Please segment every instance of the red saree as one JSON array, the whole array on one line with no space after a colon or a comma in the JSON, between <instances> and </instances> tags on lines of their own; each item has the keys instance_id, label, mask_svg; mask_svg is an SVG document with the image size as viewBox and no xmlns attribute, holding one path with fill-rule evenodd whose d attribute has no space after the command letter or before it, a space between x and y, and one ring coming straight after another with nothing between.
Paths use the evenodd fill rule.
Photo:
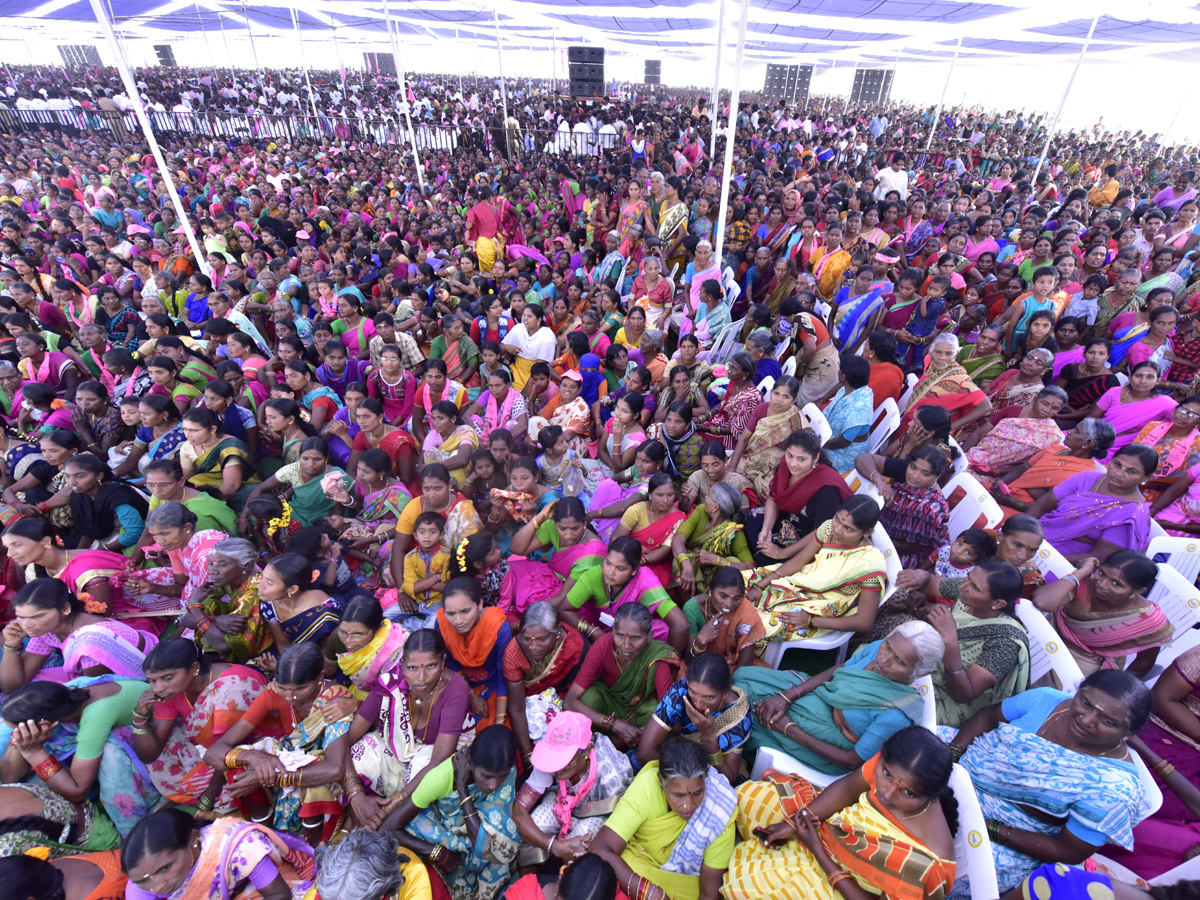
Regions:
<instances>
[{"instance_id":1,"label":"red saree","mask_svg":"<svg viewBox=\"0 0 1200 900\"><path fill-rule=\"evenodd\" d=\"M630 535L643 546L643 557L648 553L659 549L670 541L687 515L679 510L674 510L653 523L636 531L631 531ZM646 566L658 579L665 588L671 583L673 577L672 568L672 557Z\"/></svg>"},{"instance_id":2,"label":"red saree","mask_svg":"<svg viewBox=\"0 0 1200 900\"><path fill-rule=\"evenodd\" d=\"M987 399L986 394L973 383L965 369L956 362L940 372L931 371L927 363L926 372L916 384L898 433L902 437L909 426L916 411L922 405L934 404L942 407L951 413L952 422L957 421L970 409Z\"/></svg>"}]
</instances>

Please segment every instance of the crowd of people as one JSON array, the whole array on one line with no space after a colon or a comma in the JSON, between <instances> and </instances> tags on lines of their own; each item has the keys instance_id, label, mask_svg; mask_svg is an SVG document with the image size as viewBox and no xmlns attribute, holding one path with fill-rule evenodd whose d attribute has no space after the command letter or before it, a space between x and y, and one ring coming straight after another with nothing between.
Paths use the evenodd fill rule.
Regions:
<instances>
[{"instance_id":1,"label":"crowd of people","mask_svg":"<svg viewBox=\"0 0 1200 900\"><path fill-rule=\"evenodd\" d=\"M9 70L9 108L78 110L71 123L36 123L0 138L0 623L0 878L31 900L425 900L752 900L970 897L951 769L965 768L984 814L1002 897L1184 897L1189 887L1138 889L1200 849L1200 648L1158 656L1182 635L1149 595L1159 571L1146 552L1153 533L1200 535L1200 283L1194 149L1100 128L1058 136L1039 166L1045 126L1018 113L798 106L750 95L736 114L734 171L720 235L721 169L708 155L713 112L698 92L637 88L584 107L531 80L511 83L506 122L491 83L468 95L448 76L411 76L408 101L418 120L457 128L454 148L415 155L371 130L211 141L173 130L158 135L204 258L196 258L147 145L112 116L128 106L112 71L71 82L35 68ZM284 113L309 100L294 73L142 70L139 83L152 108ZM395 94L395 79L313 73L321 108L361 120ZM1036 673L1018 603L1056 629L1083 680ZM969 472L1004 512L950 525L965 492L943 489L955 472ZM792 772L753 765L764 749L793 761ZM1043 546L1066 560L1058 573L1038 568ZM1157 810L1147 801L1150 776L1165 797Z\"/></svg>"}]
</instances>

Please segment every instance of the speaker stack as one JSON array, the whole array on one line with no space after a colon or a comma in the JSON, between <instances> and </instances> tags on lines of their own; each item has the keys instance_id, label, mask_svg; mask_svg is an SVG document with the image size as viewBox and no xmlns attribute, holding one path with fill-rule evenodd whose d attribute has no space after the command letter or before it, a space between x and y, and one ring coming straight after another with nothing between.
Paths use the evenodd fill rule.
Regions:
<instances>
[{"instance_id":1,"label":"speaker stack","mask_svg":"<svg viewBox=\"0 0 1200 900\"><path fill-rule=\"evenodd\" d=\"M661 84L661 61L657 60L645 60L644 83L656 85Z\"/></svg>"},{"instance_id":2,"label":"speaker stack","mask_svg":"<svg viewBox=\"0 0 1200 900\"><path fill-rule=\"evenodd\" d=\"M893 69L858 69L855 75L851 98L851 104L886 104L889 98L893 75Z\"/></svg>"},{"instance_id":3,"label":"speaker stack","mask_svg":"<svg viewBox=\"0 0 1200 900\"><path fill-rule=\"evenodd\" d=\"M172 46L170 45L152 45L157 57L159 67L176 68L177 66Z\"/></svg>"},{"instance_id":4,"label":"speaker stack","mask_svg":"<svg viewBox=\"0 0 1200 900\"><path fill-rule=\"evenodd\" d=\"M813 66L770 64L767 66L764 93L769 99L778 99L790 103L798 102L802 104L807 103Z\"/></svg>"},{"instance_id":5,"label":"speaker stack","mask_svg":"<svg viewBox=\"0 0 1200 900\"><path fill-rule=\"evenodd\" d=\"M600 97L606 96L606 87L604 71L604 47L570 46L568 50L568 60L570 84L570 97L575 98Z\"/></svg>"}]
</instances>

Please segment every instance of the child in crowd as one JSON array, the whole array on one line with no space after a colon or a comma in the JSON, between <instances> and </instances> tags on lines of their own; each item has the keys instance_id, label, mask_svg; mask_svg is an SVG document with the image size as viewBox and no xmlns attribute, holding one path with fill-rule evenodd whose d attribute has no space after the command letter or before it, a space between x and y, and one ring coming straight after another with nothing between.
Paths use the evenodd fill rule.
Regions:
<instances>
[{"instance_id":1,"label":"child in crowd","mask_svg":"<svg viewBox=\"0 0 1200 900\"><path fill-rule=\"evenodd\" d=\"M442 591L449 579L450 553L441 545L446 521L440 513L424 512L415 519L413 535L415 546L406 554L404 562L404 578L398 593L389 592L384 596L385 616L402 621L410 632L418 628L435 627L436 614L442 603Z\"/></svg>"}]
</instances>

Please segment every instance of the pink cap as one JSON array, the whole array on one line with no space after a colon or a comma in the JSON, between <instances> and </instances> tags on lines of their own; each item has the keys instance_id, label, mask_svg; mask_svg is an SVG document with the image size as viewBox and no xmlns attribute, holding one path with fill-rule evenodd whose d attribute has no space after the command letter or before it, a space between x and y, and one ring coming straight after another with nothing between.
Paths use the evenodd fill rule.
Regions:
<instances>
[{"instance_id":1,"label":"pink cap","mask_svg":"<svg viewBox=\"0 0 1200 900\"><path fill-rule=\"evenodd\" d=\"M589 746L592 736L592 725L587 717L579 713L568 711L558 713L548 724L545 736L537 742L532 752L531 759L533 766L542 771L553 774L562 770L568 765L579 751Z\"/></svg>"}]
</instances>

